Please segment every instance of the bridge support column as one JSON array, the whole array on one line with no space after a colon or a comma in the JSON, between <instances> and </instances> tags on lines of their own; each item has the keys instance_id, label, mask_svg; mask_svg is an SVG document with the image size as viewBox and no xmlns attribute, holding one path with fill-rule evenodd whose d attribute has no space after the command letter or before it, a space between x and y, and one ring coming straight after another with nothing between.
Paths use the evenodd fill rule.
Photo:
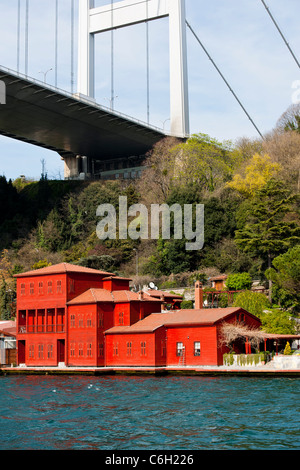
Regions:
<instances>
[{"instance_id":1,"label":"bridge support column","mask_svg":"<svg viewBox=\"0 0 300 470\"><path fill-rule=\"evenodd\" d=\"M178 137L184 137L189 134L188 76L187 59L186 24L185 0L152 0L132 2L132 0L123 0L110 5L94 8L94 0L79 0L79 30L78 93L94 99L94 35L103 32L162 18L169 17L170 55L170 105L171 133Z\"/></svg>"},{"instance_id":2,"label":"bridge support column","mask_svg":"<svg viewBox=\"0 0 300 470\"><path fill-rule=\"evenodd\" d=\"M78 59L78 92L79 96L83 94L85 98L95 99L94 70L95 55L94 48L94 35L90 34L90 11L94 6L94 0L79 0L79 23L78 36L79 40Z\"/></svg>"}]
</instances>

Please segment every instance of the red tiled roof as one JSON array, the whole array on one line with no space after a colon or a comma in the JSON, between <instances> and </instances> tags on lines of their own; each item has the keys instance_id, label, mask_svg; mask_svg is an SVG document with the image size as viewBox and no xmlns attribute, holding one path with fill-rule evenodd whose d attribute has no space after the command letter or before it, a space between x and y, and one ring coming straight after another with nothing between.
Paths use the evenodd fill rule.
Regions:
<instances>
[{"instance_id":1,"label":"red tiled roof","mask_svg":"<svg viewBox=\"0 0 300 470\"><path fill-rule=\"evenodd\" d=\"M111 279L117 280L132 281L132 279L130 278L125 278L125 277L110 275L112 276L109 276L102 279L105 280L113 280Z\"/></svg>"},{"instance_id":2,"label":"red tiled roof","mask_svg":"<svg viewBox=\"0 0 300 470\"><path fill-rule=\"evenodd\" d=\"M15 336L16 334L16 322L14 321L0 321L0 333L6 336Z\"/></svg>"},{"instance_id":3,"label":"red tiled roof","mask_svg":"<svg viewBox=\"0 0 300 470\"><path fill-rule=\"evenodd\" d=\"M159 297L163 296L166 298L170 299L170 298L174 299L183 300L183 297L179 295L170 293L171 292L166 292L159 290L151 290L151 289L147 291L147 294L151 296L152 297Z\"/></svg>"},{"instance_id":4,"label":"red tiled roof","mask_svg":"<svg viewBox=\"0 0 300 470\"><path fill-rule=\"evenodd\" d=\"M115 291L111 292L105 289L92 288L68 302L68 305L82 304L103 302L107 302L122 303L141 300L139 294L134 292L125 290ZM148 301L160 303L162 302L158 299L154 299L149 296L147 297L144 296L143 300Z\"/></svg>"},{"instance_id":5,"label":"red tiled roof","mask_svg":"<svg viewBox=\"0 0 300 470\"><path fill-rule=\"evenodd\" d=\"M154 313L142 320L128 327L114 327L106 331L107 334L120 333L148 332L152 332L161 326L184 325L212 325L241 310L238 306L235 308L197 309L190 309L173 311L168 313Z\"/></svg>"},{"instance_id":6,"label":"red tiled roof","mask_svg":"<svg viewBox=\"0 0 300 470\"><path fill-rule=\"evenodd\" d=\"M23 277L36 276L53 274L70 273L77 273L96 274L104 276L113 276L112 273L100 271L95 269L84 267L67 263L58 264L42 268L15 275L14 277L21 278Z\"/></svg>"},{"instance_id":7,"label":"red tiled roof","mask_svg":"<svg viewBox=\"0 0 300 470\"><path fill-rule=\"evenodd\" d=\"M209 281L224 280L225 280L229 277L226 275L219 275L221 276L217 276L209 278Z\"/></svg>"}]
</instances>

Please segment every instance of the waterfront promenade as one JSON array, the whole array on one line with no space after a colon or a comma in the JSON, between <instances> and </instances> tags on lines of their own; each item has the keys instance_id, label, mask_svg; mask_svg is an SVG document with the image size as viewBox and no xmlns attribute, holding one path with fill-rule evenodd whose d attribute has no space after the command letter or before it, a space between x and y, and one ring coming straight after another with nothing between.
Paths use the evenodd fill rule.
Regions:
<instances>
[{"instance_id":1,"label":"waterfront promenade","mask_svg":"<svg viewBox=\"0 0 300 470\"><path fill-rule=\"evenodd\" d=\"M300 377L300 368L291 368L279 369L271 363L265 365L256 367L234 366L213 366L191 367L186 366L176 367L67 367L63 366L59 367L2 367L0 370L0 375L70 375L88 375L92 376L117 375L174 376L232 376L265 377Z\"/></svg>"}]
</instances>

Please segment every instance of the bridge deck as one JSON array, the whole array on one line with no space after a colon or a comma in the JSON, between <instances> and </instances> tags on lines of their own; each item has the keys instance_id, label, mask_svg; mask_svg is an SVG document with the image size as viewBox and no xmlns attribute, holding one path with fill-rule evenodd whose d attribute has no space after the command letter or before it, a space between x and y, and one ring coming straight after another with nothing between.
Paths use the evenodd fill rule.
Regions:
<instances>
[{"instance_id":1,"label":"bridge deck","mask_svg":"<svg viewBox=\"0 0 300 470\"><path fill-rule=\"evenodd\" d=\"M165 136L163 131L108 109L81 97L78 97L37 81L27 78L22 75L7 69L0 67L0 78L6 85L6 104L0 106L0 134L55 151L63 157L79 155L99 160L108 160L112 158L125 158L143 155L157 142Z\"/></svg>"}]
</instances>

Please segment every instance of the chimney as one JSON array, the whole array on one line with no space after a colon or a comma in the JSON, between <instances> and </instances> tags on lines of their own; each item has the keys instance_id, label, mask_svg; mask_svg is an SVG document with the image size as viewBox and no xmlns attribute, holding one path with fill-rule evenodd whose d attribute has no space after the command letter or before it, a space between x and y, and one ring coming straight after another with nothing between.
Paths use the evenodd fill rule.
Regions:
<instances>
[{"instance_id":1,"label":"chimney","mask_svg":"<svg viewBox=\"0 0 300 470\"><path fill-rule=\"evenodd\" d=\"M141 291L139 293L139 300L144 300L144 293L145 292Z\"/></svg>"},{"instance_id":2,"label":"chimney","mask_svg":"<svg viewBox=\"0 0 300 470\"><path fill-rule=\"evenodd\" d=\"M203 307L203 293L202 284L200 281L196 281L195 286L195 309L202 309Z\"/></svg>"}]
</instances>

